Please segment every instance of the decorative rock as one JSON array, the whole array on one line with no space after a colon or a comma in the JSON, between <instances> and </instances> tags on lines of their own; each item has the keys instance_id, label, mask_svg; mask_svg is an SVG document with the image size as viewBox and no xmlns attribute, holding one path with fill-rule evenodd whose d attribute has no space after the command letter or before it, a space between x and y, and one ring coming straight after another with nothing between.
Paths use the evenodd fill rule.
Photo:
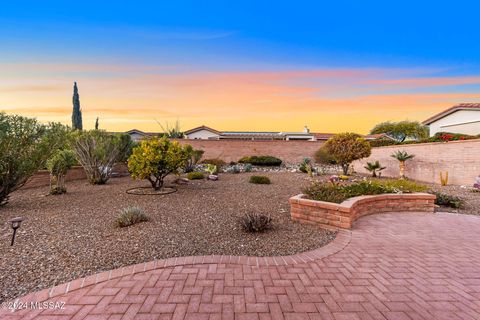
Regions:
<instances>
[{"instance_id":1,"label":"decorative rock","mask_svg":"<svg viewBox=\"0 0 480 320\"><path fill-rule=\"evenodd\" d=\"M473 187L477 189L480 189L480 176L478 176L477 175L476 180L473 186Z\"/></svg>"},{"instance_id":2,"label":"decorative rock","mask_svg":"<svg viewBox=\"0 0 480 320\"><path fill-rule=\"evenodd\" d=\"M217 181L218 180L218 176L216 175L209 175L207 178L207 180Z\"/></svg>"}]
</instances>

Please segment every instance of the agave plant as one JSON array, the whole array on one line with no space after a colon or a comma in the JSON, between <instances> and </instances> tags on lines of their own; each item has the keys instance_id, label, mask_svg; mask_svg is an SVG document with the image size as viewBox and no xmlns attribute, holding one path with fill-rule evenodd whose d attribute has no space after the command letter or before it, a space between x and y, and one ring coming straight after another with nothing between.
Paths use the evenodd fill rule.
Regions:
<instances>
[{"instance_id":1,"label":"agave plant","mask_svg":"<svg viewBox=\"0 0 480 320\"><path fill-rule=\"evenodd\" d=\"M414 158L415 156L412 154L408 154L406 151L398 150L391 155L391 156L399 161L400 175L400 179L405 179L405 163L406 161Z\"/></svg>"},{"instance_id":2,"label":"agave plant","mask_svg":"<svg viewBox=\"0 0 480 320\"><path fill-rule=\"evenodd\" d=\"M382 167L378 160L374 162L367 162L367 164L364 168L367 170L372 173L372 177L377 177L377 171L381 171L385 169L387 167Z\"/></svg>"}]
</instances>

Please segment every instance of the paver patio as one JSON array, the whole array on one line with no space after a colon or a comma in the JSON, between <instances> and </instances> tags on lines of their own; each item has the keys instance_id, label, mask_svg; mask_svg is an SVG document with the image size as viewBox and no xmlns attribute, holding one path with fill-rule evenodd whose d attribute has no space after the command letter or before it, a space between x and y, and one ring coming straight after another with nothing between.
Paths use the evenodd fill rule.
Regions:
<instances>
[{"instance_id":1,"label":"paver patio","mask_svg":"<svg viewBox=\"0 0 480 320\"><path fill-rule=\"evenodd\" d=\"M446 214L393 213L368 216L358 220L352 231L341 231L333 243L312 252L291 257L257 258L218 256L178 258L156 261L116 270L77 280L21 298L22 302L47 300L66 303L63 310L23 310L12 313L4 309L0 311L0 319L275 319L480 319L480 218L475 216Z\"/></svg>"}]
</instances>

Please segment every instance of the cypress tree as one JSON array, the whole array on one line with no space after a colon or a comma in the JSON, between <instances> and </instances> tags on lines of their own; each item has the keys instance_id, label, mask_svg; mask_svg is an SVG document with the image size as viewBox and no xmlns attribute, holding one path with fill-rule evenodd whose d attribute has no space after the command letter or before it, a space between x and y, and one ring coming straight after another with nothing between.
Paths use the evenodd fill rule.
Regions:
<instances>
[{"instance_id":1,"label":"cypress tree","mask_svg":"<svg viewBox=\"0 0 480 320\"><path fill-rule=\"evenodd\" d=\"M80 101L78 91L77 84L78 83L74 82L73 103L72 122L72 126L73 130L83 130L82 118L82 114L80 105Z\"/></svg>"},{"instance_id":2,"label":"cypress tree","mask_svg":"<svg viewBox=\"0 0 480 320\"><path fill-rule=\"evenodd\" d=\"M96 118L95 126L95 130L98 130L99 128L99 117Z\"/></svg>"}]
</instances>

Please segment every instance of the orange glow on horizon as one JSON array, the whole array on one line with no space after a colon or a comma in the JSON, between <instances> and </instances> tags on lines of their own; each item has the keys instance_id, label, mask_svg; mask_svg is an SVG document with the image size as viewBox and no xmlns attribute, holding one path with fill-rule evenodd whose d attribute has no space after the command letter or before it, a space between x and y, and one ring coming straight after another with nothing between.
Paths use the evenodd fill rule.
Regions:
<instances>
[{"instance_id":1,"label":"orange glow on horizon","mask_svg":"<svg viewBox=\"0 0 480 320\"><path fill-rule=\"evenodd\" d=\"M203 124L219 130L301 131L304 125L308 125L312 132L334 132L351 131L365 133L378 122L393 120L423 120L440 111L460 102L479 102L480 95L473 92L459 93L447 88L440 93L430 88L468 84L480 84L480 77L415 77L415 70L376 69L326 69L306 71L300 70L272 72L256 71L234 72L219 72L191 71L182 66L149 66L41 65L0 65L0 111L36 117L42 122L55 121L70 124L72 85L75 80L78 84L85 128L93 128L96 116L100 117L100 128L112 131L126 131L134 128L145 131L162 131L155 119L163 123L179 120L184 131ZM421 93L408 91L408 89L423 89Z\"/></svg>"}]
</instances>

